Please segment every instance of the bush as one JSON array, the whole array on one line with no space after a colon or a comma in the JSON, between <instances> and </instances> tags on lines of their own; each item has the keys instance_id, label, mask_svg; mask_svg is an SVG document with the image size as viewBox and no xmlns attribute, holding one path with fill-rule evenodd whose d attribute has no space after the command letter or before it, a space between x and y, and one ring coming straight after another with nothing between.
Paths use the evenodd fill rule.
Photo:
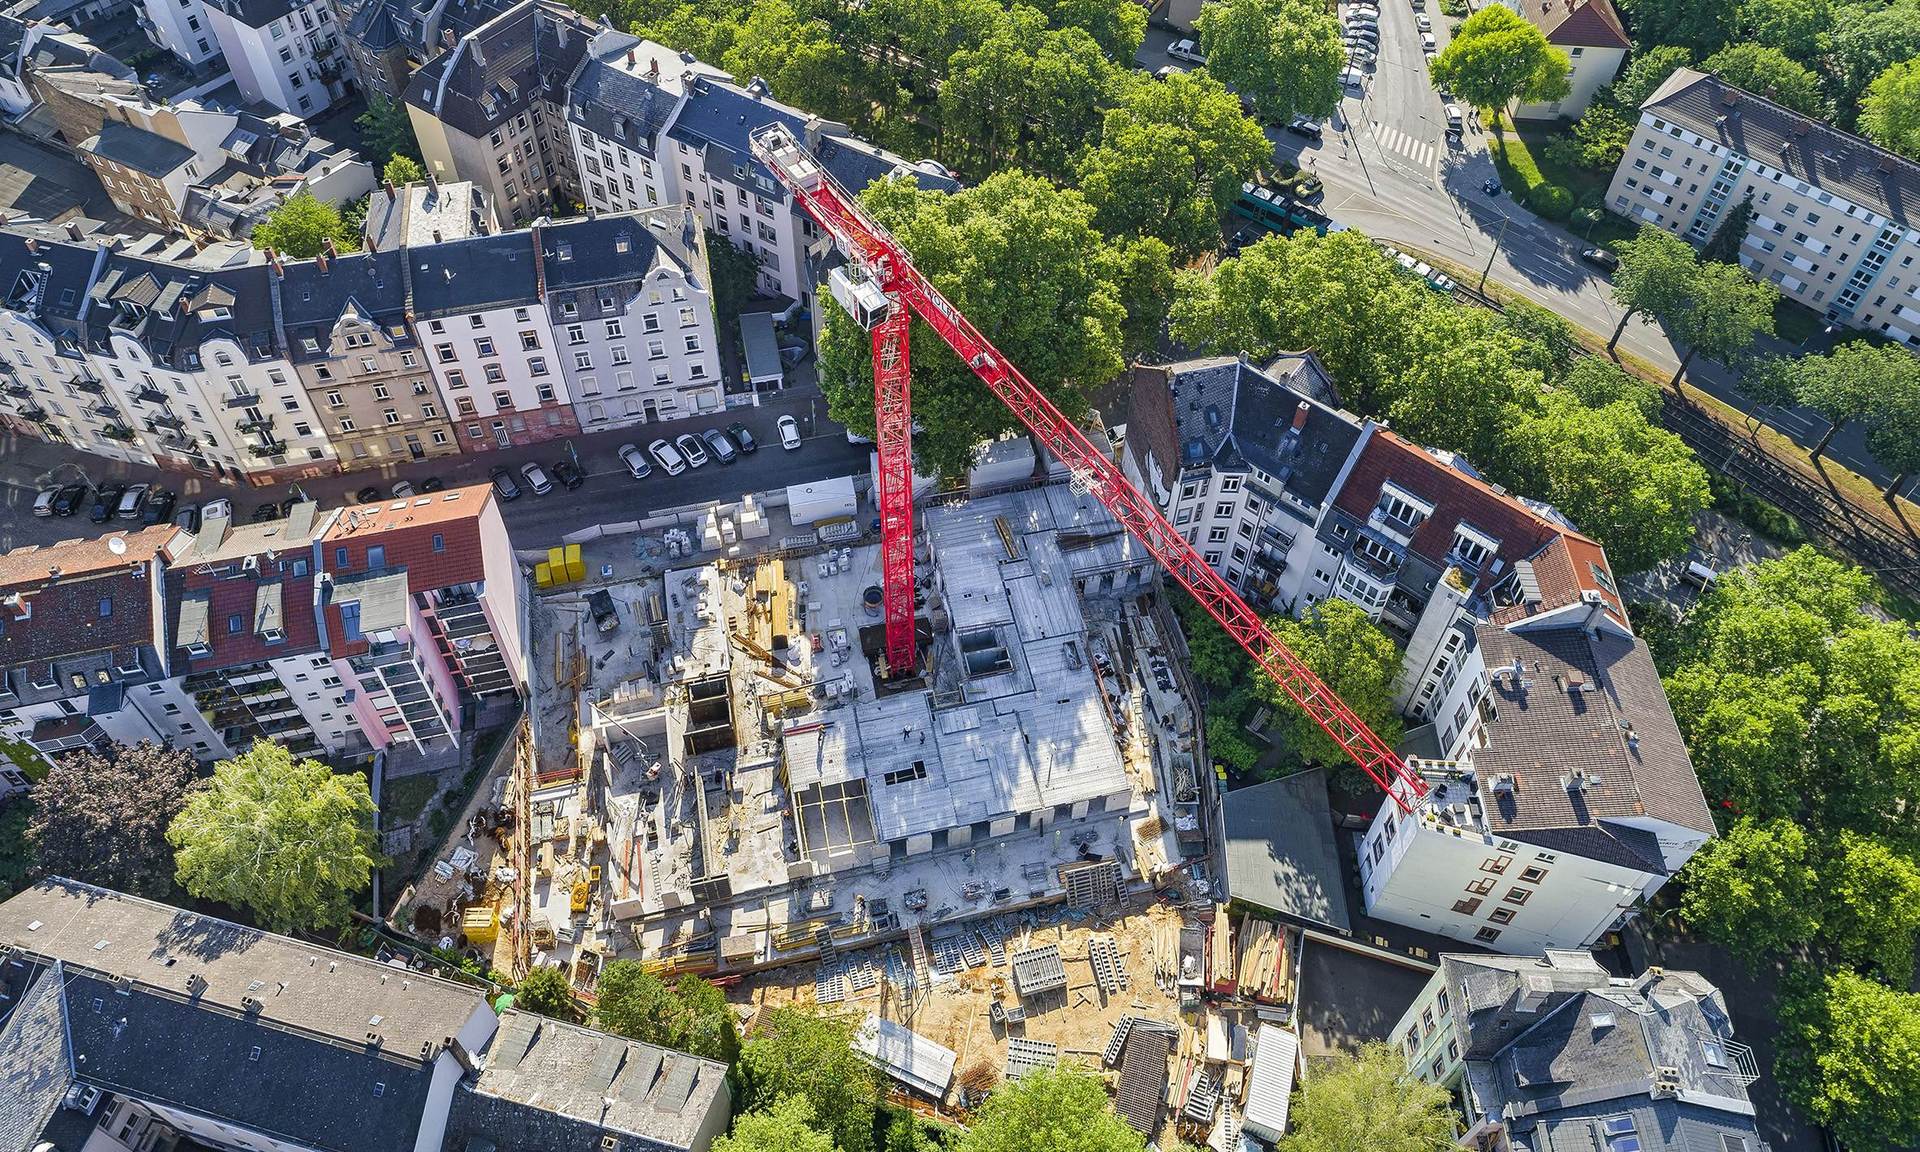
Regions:
<instances>
[{"instance_id":1,"label":"bush","mask_svg":"<svg viewBox=\"0 0 1920 1152\"><path fill-rule=\"evenodd\" d=\"M1550 220L1563 221L1568 220L1573 208L1573 196L1569 190L1559 185L1545 184L1531 190L1528 195L1529 206L1538 214Z\"/></svg>"}]
</instances>

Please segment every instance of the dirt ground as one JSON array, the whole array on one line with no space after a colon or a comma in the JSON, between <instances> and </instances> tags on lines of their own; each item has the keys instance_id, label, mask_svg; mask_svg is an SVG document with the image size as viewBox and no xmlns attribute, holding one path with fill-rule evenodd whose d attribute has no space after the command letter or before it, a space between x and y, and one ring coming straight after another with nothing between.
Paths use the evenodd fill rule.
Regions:
<instances>
[{"instance_id":1,"label":"dirt ground","mask_svg":"<svg viewBox=\"0 0 1920 1152\"><path fill-rule=\"evenodd\" d=\"M1012 1035L1057 1045L1061 1062L1077 1062L1101 1071L1101 1057L1120 1018L1129 1014L1177 1023L1179 1006L1170 975L1177 967L1177 956L1165 957L1165 978L1156 981L1156 955L1170 951L1178 938L1179 913L1163 905L1134 901L1115 916L1078 918L1061 906L967 925L1001 932L1009 955L1025 947L1059 944L1068 988L1029 1008L1027 1020L1012 1025ZM1010 965L987 964L948 975L933 973L927 991L909 1001L886 977L888 952L896 952L900 971L912 968L905 942L843 954L824 965L829 974L849 963L870 962L880 977L873 988L856 992L849 982L844 1000L827 1005L860 1019L876 1012L957 1053L955 1085L982 1086L969 1072L984 1064L996 1083L1007 1059L1008 1031L989 1017L995 999L1010 1007L1020 1002L1013 991ZM796 1003L813 1004L823 964L811 962L753 976L727 990L746 1018L764 1009ZM1127 982L1120 991L1107 995L1097 986L1088 956L1089 938L1099 934L1112 935L1119 948ZM929 953L948 931L943 929L928 936Z\"/></svg>"}]
</instances>

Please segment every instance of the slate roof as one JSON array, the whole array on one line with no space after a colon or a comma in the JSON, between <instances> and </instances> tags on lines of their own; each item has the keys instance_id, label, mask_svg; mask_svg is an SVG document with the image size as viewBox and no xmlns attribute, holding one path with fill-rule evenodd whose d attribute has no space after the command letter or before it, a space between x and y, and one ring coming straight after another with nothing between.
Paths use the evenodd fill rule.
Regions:
<instances>
[{"instance_id":1,"label":"slate roof","mask_svg":"<svg viewBox=\"0 0 1920 1152\"><path fill-rule=\"evenodd\" d=\"M1708 835L1714 831L1712 818L1645 642L1603 630L1596 635L1581 627L1518 632L1483 624L1476 631L1492 681L1488 693L1495 715L1483 725L1484 746L1471 754L1482 789L1488 828L1498 835L1656 871L1661 870L1659 849L1650 836L1614 823L1627 818L1654 818ZM1595 778L1584 790L1569 789L1565 776L1583 768ZM1494 777L1512 775L1512 792L1491 792Z\"/></svg>"},{"instance_id":2,"label":"slate roof","mask_svg":"<svg viewBox=\"0 0 1920 1152\"><path fill-rule=\"evenodd\" d=\"M1920 165L1854 136L1694 69L1680 68L1641 105L1642 112L1683 127L1807 183L1911 227L1920 190Z\"/></svg>"},{"instance_id":3,"label":"slate roof","mask_svg":"<svg viewBox=\"0 0 1920 1152\"><path fill-rule=\"evenodd\" d=\"M1 1012L7 1013L0 1025L0 1083L7 1087L0 1095L0 1150L23 1152L39 1144L44 1128L57 1114L73 1078L73 1053L68 1042L65 1001L61 993L63 973L58 965L45 967L11 956L0 967Z\"/></svg>"},{"instance_id":4,"label":"slate roof","mask_svg":"<svg viewBox=\"0 0 1920 1152\"><path fill-rule=\"evenodd\" d=\"M444 1147L455 1149L476 1136L491 1140L500 1152L600 1152L602 1134L618 1135L623 1149L690 1149L717 1109L725 1116L731 1102L724 1064L509 1009L502 1015L500 1028L482 1054L479 1078L456 1097Z\"/></svg>"},{"instance_id":5,"label":"slate roof","mask_svg":"<svg viewBox=\"0 0 1920 1152\"><path fill-rule=\"evenodd\" d=\"M102 126L100 133L82 144L81 150L157 178L163 178L178 170L195 157L194 149L166 137L117 120L108 120Z\"/></svg>"},{"instance_id":6,"label":"slate roof","mask_svg":"<svg viewBox=\"0 0 1920 1152\"><path fill-rule=\"evenodd\" d=\"M1501 0L1511 6L1517 6L1521 15L1538 27L1552 45L1565 47L1589 47L1626 49L1631 47L1631 40L1610 0Z\"/></svg>"},{"instance_id":7,"label":"slate roof","mask_svg":"<svg viewBox=\"0 0 1920 1152\"><path fill-rule=\"evenodd\" d=\"M540 228L543 272L549 293L580 287L640 280L665 263L691 275L698 258L698 220L683 208L669 207L628 214L602 214L594 218L578 218Z\"/></svg>"},{"instance_id":8,"label":"slate roof","mask_svg":"<svg viewBox=\"0 0 1920 1152\"><path fill-rule=\"evenodd\" d=\"M1222 806L1225 816L1225 856L1228 886L1233 898L1291 917L1327 925L1345 933L1351 931L1344 881L1336 847L1324 771L1316 768L1228 793Z\"/></svg>"},{"instance_id":9,"label":"slate roof","mask_svg":"<svg viewBox=\"0 0 1920 1152\"><path fill-rule=\"evenodd\" d=\"M205 269L113 253L91 291L88 337L102 346L113 331L139 341L158 363L183 370L199 370L199 349L205 341L218 337L232 338L257 358L271 357L275 351L274 317L268 266L261 264ZM136 303L147 311L137 321L127 324L119 304ZM226 309L226 317L215 316L216 309Z\"/></svg>"},{"instance_id":10,"label":"slate roof","mask_svg":"<svg viewBox=\"0 0 1920 1152\"><path fill-rule=\"evenodd\" d=\"M287 336L287 356L297 363L333 357L333 329L350 304L365 318L384 328L388 339L405 348L415 342L410 330L404 326L406 302L403 252L396 250L344 255L331 261L324 272L315 260L284 262L285 276L279 288L283 325Z\"/></svg>"},{"instance_id":11,"label":"slate roof","mask_svg":"<svg viewBox=\"0 0 1920 1152\"><path fill-rule=\"evenodd\" d=\"M621 67L626 53L644 43L637 37L609 29L596 34L568 86L568 113L571 120L604 139L613 139L628 149L652 158L659 133L665 129L678 101L677 95L666 90L664 84L650 81L645 74L635 75ZM673 60L676 68L687 65L684 59ZM669 79L663 63L662 80Z\"/></svg>"},{"instance_id":12,"label":"slate roof","mask_svg":"<svg viewBox=\"0 0 1920 1152\"><path fill-rule=\"evenodd\" d=\"M590 20L551 0L527 0L472 30L452 49L441 53L415 72L406 87L405 99L468 136L483 136L530 105L536 96L549 90L554 100L584 54L589 39L597 29ZM495 111L489 116L485 100L491 96Z\"/></svg>"},{"instance_id":13,"label":"slate roof","mask_svg":"<svg viewBox=\"0 0 1920 1152\"><path fill-rule=\"evenodd\" d=\"M535 265L535 252L529 232L521 231L474 237L413 250L409 254L414 313L420 320L512 304L536 303L538 275Z\"/></svg>"},{"instance_id":14,"label":"slate roof","mask_svg":"<svg viewBox=\"0 0 1920 1152\"><path fill-rule=\"evenodd\" d=\"M293 10L292 0L206 0L210 5L219 9L240 23L256 29L261 29L276 20L286 16Z\"/></svg>"}]
</instances>

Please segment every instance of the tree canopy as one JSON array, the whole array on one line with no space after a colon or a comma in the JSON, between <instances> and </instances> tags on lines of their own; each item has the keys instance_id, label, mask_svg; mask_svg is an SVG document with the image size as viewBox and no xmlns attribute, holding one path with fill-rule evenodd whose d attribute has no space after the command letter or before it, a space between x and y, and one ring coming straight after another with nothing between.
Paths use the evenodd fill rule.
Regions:
<instances>
[{"instance_id":1,"label":"tree canopy","mask_svg":"<svg viewBox=\"0 0 1920 1152\"><path fill-rule=\"evenodd\" d=\"M387 161L382 171L383 183L403 187L411 183L424 180L424 171L419 163L409 156L396 154Z\"/></svg>"},{"instance_id":2,"label":"tree canopy","mask_svg":"<svg viewBox=\"0 0 1920 1152\"><path fill-rule=\"evenodd\" d=\"M404 104L391 101L378 94L369 94L367 108L355 121L362 134L363 150L367 157L383 166L394 157L404 156L418 163L421 159L421 152L412 127L410 116Z\"/></svg>"},{"instance_id":3,"label":"tree canopy","mask_svg":"<svg viewBox=\"0 0 1920 1152\"><path fill-rule=\"evenodd\" d=\"M1343 98L1339 76L1347 62L1339 23L1331 8L1311 0L1207 0L1195 23L1207 61L1207 70L1253 102L1262 116L1279 121L1298 114L1319 120L1331 115Z\"/></svg>"},{"instance_id":4,"label":"tree canopy","mask_svg":"<svg viewBox=\"0 0 1920 1152\"><path fill-rule=\"evenodd\" d=\"M596 985L595 1022L606 1031L730 1064L739 1056L740 1044L732 1010L718 988L697 976L685 975L672 985L645 971L639 961L615 960L604 966Z\"/></svg>"},{"instance_id":5,"label":"tree canopy","mask_svg":"<svg viewBox=\"0 0 1920 1152\"><path fill-rule=\"evenodd\" d=\"M1671 44L1663 44L1658 46L1636 50L1631 61L1610 88L1610 97L1615 104L1637 118L1638 107L1679 68L1691 65L1695 58L1688 48Z\"/></svg>"},{"instance_id":6,"label":"tree canopy","mask_svg":"<svg viewBox=\"0 0 1920 1152\"><path fill-rule=\"evenodd\" d=\"M243 755L217 763L209 785L194 791L165 834L175 850L178 882L189 894L247 910L261 926L274 931L338 928L347 922L354 896L368 886L372 870L380 865L373 829L374 805L365 776L355 773L338 774L317 759L296 760L279 744L260 739Z\"/></svg>"},{"instance_id":7,"label":"tree canopy","mask_svg":"<svg viewBox=\"0 0 1920 1152\"><path fill-rule=\"evenodd\" d=\"M816 1128L832 1135L839 1152L872 1152L875 1114L881 1092L876 1072L852 1047L853 1025L850 1019L803 1008L787 1007L768 1011L743 1046L739 1066L743 1105L750 1111L774 1107L784 1096L802 1096L810 1104Z\"/></svg>"},{"instance_id":8,"label":"tree canopy","mask_svg":"<svg viewBox=\"0 0 1920 1152\"><path fill-rule=\"evenodd\" d=\"M1744 817L1718 837L1711 839L1691 858L1682 874L1681 916L1687 923L1755 965L1767 957L1806 945L1819 929L1818 879L1804 830L1790 820L1778 819L1762 822Z\"/></svg>"},{"instance_id":9,"label":"tree canopy","mask_svg":"<svg viewBox=\"0 0 1920 1152\"><path fill-rule=\"evenodd\" d=\"M1636 47L1642 50L1665 45L1677 45L1689 49L1698 59L1710 55L1728 43L1738 33L1740 0L1625 0L1621 7L1628 15Z\"/></svg>"},{"instance_id":10,"label":"tree canopy","mask_svg":"<svg viewBox=\"0 0 1920 1152\"><path fill-rule=\"evenodd\" d=\"M1707 58L1703 67L1729 83L1762 96L1814 118L1825 119L1829 110L1820 79L1814 72L1775 47L1749 42L1729 45Z\"/></svg>"},{"instance_id":11,"label":"tree canopy","mask_svg":"<svg viewBox=\"0 0 1920 1152\"><path fill-rule=\"evenodd\" d=\"M1778 49L1802 64L1814 65L1825 52L1827 34L1833 21L1834 9L1832 0L1741 0L1738 15L1740 29L1755 42Z\"/></svg>"},{"instance_id":12,"label":"tree canopy","mask_svg":"<svg viewBox=\"0 0 1920 1152\"><path fill-rule=\"evenodd\" d=\"M1029 175L1006 171L952 195L920 191L898 181L874 185L861 199L914 255L916 265L981 330L994 333L995 343L1040 391L1071 416L1086 412L1093 389L1119 374L1126 362L1132 246L1107 240L1092 226L1093 210L1082 196ZM915 415L926 431L915 439L918 467L925 474L960 476L972 463L975 446L1018 426L1015 418L921 320L913 321ZM857 432L872 435L871 337L838 310L830 310L821 347L821 381L833 417ZM1132 308L1159 317L1165 302L1134 299ZM1135 241L1151 245L1164 265L1166 248L1155 241Z\"/></svg>"},{"instance_id":13,"label":"tree canopy","mask_svg":"<svg viewBox=\"0 0 1920 1152\"><path fill-rule=\"evenodd\" d=\"M184 807L199 772L194 756L182 749L142 742L130 747L116 744L104 753L89 748L55 759L47 775L33 788L33 808L26 837L41 871L144 896L162 898L170 893L174 858L166 838L167 826Z\"/></svg>"},{"instance_id":14,"label":"tree canopy","mask_svg":"<svg viewBox=\"0 0 1920 1152\"><path fill-rule=\"evenodd\" d=\"M820 1129L818 1116L805 1096L785 1094L763 1110L744 1113L737 1118L731 1133L716 1140L712 1152L836 1152L834 1141L829 1133Z\"/></svg>"},{"instance_id":15,"label":"tree canopy","mask_svg":"<svg viewBox=\"0 0 1920 1152\"><path fill-rule=\"evenodd\" d=\"M361 239L336 207L318 199L310 191L302 190L274 209L254 227L250 239L256 249L272 249L287 258L312 258L323 252L327 241L331 239L339 250L358 249Z\"/></svg>"},{"instance_id":16,"label":"tree canopy","mask_svg":"<svg viewBox=\"0 0 1920 1152\"><path fill-rule=\"evenodd\" d=\"M1859 126L1863 134L1882 146L1910 158L1920 158L1920 59L1911 59L1890 65L1875 78L1865 91L1862 102Z\"/></svg>"},{"instance_id":17,"label":"tree canopy","mask_svg":"<svg viewBox=\"0 0 1920 1152\"><path fill-rule=\"evenodd\" d=\"M1344 600L1332 598L1315 603L1302 621L1282 616L1269 622L1276 636L1316 673L1389 747L1397 744L1404 724L1394 705L1394 686L1400 673L1401 655L1395 641L1369 619L1365 610ZM1276 686L1263 678L1262 689L1274 703L1291 747L1304 759L1333 768L1346 767L1346 782L1355 792L1364 786L1352 774L1352 763L1340 746Z\"/></svg>"},{"instance_id":18,"label":"tree canopy","mask_svg":"<svg viewBox=\"0 0 1920 1152\"><path fill-rule=\"evenodd\" d=\"M1866 418L1897 419L1894 411L1911 390L1920 386L1920 362L1906 349L1892 345L1877 345L1864 341L1848 341L1826 353L1779 359L1768 364L1767 373L1778 377L1776 387L1799 404L1812 409L1829 421L1829 427L1810 452L1816 458L1825 451L1835 433L1850 422Z\"/></svg>"},{"instance_id":19,"label":"tree canopy","mask_svg":"<svg viewBox=\"0 0 1920 1152\"><path fill-rule=\"evenodd\" d=\"M1779 1046L1778 1072L1788 1097L1805 1109L1811 1120L1830 1129L1845 1146L1858 1152L1891 1152L1920 1144L1920 995L1889 989L1842 967L1783 999L1781 1014L1784 1036L1793 1038Z\"/></svg>"},{"instance_id":20,"label":"tree canopy","mask_svg":"<svg viewBox=\"0 0 1920 1152\"><path fill-rule=\"evenodd\" d=\"M1338 1056L1303 1083L1290 1112L1290 1131L1277 1145L1278 1152L1429 1152L1454 1146L1454 1126L1447 1089L1406 1074L1405 1060L1398 1050L1384 1043L1369 1043L1356 1054Z\"/></svg>"},{"instance_id":21,"label":"tree canopy","mask_svg":"<svg viewBox=\"0 0 1920 1152\"><path fill-rule=\"evenodd\" d=\"M530 971L514 991L515 1006L546 1016L563 1020L574 1020L578 1014L572 988L564 969L544 964Z\"/></svg>"},{"instance_id":22,"label":"tree canopy","mask_svg":"<svg viewBox=\"0 0 1920 1152\"><path fill-rule=\"evenodd\" d=\"M1718 263L1697 264L1684 296L1662 317L1672 338L1686 349L1671 381L1677 387L1691 361L1700 353L1721 362L1749 349L1758 336L1774 332L1774 311L1780 292L1773 284L1756 279L1741 266Z\"/></svg>"},{"instance_id":23,"label":"tree canopy","mask_svg":"<svg viewBox=\"0 0 1920 1152\"><path fill-rule=\"evenodd\" d=\"M1005 1082L995 1089L975 1116L974 1123L958 1143L956 1152L1143 1152L1146 1143L1109 1105L1106 1088L1099 1077L1074 1067L1033 1071L1016 1081Z\"/></svg>"},{"instance_id":24,"label":"tree canopy","mask_svg":"<svg viewBox=\"0 0 1920 1152\"><path fill-rule=\"evenodd\" d=\"M1475 107L1503 110L1511 101L1550 102L1563 98L1569 91L1570 60L1565 52L1551 45L1536 25L1500 4L1488 4L1462 22L1448 44L1433 61L1430 69L1436 83L1452 90Z\"/></svg>"},{"instance_id":25,"label":"tree canopy","mask_svg":"<svg viewBox=\"0 0 1920 1152\"><path fill-rule=\"evenodd\" d=\"M1681 305L1690 289L1698 264L1697 253L1686 241L1662 229L1644 225L1634 238L1617 243L1614 248L1620 264L1611 281L1611 295L1624 311L1606 348L1612 351L1630 319L1636 316L1666 316Z\"/></svg>"}]
</instances>

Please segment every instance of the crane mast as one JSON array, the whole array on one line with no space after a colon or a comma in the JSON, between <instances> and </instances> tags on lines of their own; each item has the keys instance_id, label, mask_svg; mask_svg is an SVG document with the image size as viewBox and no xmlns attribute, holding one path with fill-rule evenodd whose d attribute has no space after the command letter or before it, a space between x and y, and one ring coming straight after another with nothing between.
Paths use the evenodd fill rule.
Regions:
<instances>
[{"instance_id":1,"label":"crane mast","mask_svg":"<svg viewBox=\"0 0 1920 1152\"><path fill-rule=\"evenodd\" d=\"M925 321L1040 443L1068 466L1075 487L1093 495L1200 604L1300 708L1352 758L1403 812L1410 812L1428 786L1321 678L1287 647L1120 469L1015 368L913 265L908 254L807 151L786 127L770 124L752 133L753 151L885 297L885 304L857 317L872 332L888 665L894 674L910 673L915 667L913 600L911 417L907 329L913 314Z\"/></svg>"}]
</instances>

